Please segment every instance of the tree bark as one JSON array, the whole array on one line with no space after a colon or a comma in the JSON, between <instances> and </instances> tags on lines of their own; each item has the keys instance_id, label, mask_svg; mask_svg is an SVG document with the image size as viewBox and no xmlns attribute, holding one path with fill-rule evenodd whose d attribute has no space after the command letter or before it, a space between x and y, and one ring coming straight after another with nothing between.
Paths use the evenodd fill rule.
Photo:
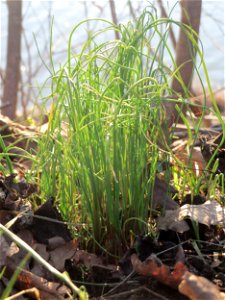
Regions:
<instances>
[{"instance_id":1,"label":"tree bark","mask_svg":"<svg viewBox=\"0 0 225 300\"><path fill-rule=\"evenodd\" d=\"M109 1L111 13L112 19L115 25L118 25L118 23L116 11L115 2L114 0L111 0ZM115 37L116 39L120 39L119 32L115 30Z\"/></svg>"},{"instance_id":2,"label":"tree bark","mask_svg":"<svg viewBox=\"0 0 225 300\"><path fill-rule=\"evenodd\" d=\"M2 104L3 108L2 109L2 114L7 116L12 119L14 119L16 115L17 100L18 92L18 88L20 80L20 71L21 49L21 43L22 21L22 0L7 0L8 10L8 30L7 53L7 60L5 80L3 95Z\"/></svg>"},{"instance_id":3,"label":"tree bark","mask_svg":"<svg viewBox=\"0 0 225 300\"><path fill-rule=\"evenodd\" d=\"M192 81L193 69L193 62L195 58L196 52L193 46L184 31L181 28L176 48L176 64L179 69L179 73L186 88L190 91ZM201 12L202 0L192 1L194 0L182 0L180 1L182 12L181 22L190 26L191 26L196 33L199 33L200 22ZM172 89L183 96L185 95L185 91L182 86L178 79L174 76L172 83ZM199 39L195 36L196 42Z\"/></svg>"}]
</instances>

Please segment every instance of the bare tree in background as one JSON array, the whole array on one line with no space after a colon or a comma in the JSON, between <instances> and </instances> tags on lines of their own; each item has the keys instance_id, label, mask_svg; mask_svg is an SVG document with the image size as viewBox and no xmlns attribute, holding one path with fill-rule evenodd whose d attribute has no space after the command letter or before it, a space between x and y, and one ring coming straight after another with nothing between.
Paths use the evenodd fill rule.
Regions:
<instances>
[{"instance_id":1,"label":"bare tree in background","mask_svg":"<svg viewBox=\"0 0 225 300\"><path fill-rule=\"evenodd\" d=\"M196 53L195 49L193 49L191 42L182 28L181 27L178 40L176 46L176 64L179 69L180 75L185 86L190 91L191 87L193 71L194 61ZM181 22L190 26L191 26L194 31L198 34L199 32L201 12L202 0L193 1L187 0L180 0L181 8L181 12L182 14L181 18ZM172 82L172 86L173 90L182 95L183 97L185 92L179 80L175 76ZM195 38L197 43L197 35Z\"/></svg>"},{"instance_id":2,"label":"bare tree in background","mask_svg":"<svg viewBox=\"0 0 225 300\"><path fill-rule=\"evenodd\" d=\"M118 25L118 21L116 12L115 1L113 0L111 0L109 1L111 13L112 19L115 25ZM115 37L116 39L120 39L119 33L116 29L115 31Z\"/></svg>"},{"instance_id":3,"label":"bare tree in background","mask_svg":"<svg viewBox=\"0 0 225 300\"><path fill-rule=\"evenodd\" d=\"M8 12L8 29L7 52L7 58L6 73L4 81L4 87L2 103L2 114L6 115L12 119L14 119L16 115L17 100L18 88L20 80L20 71L21 49L21 43L22 21L22 0L7 0Z\"/></svg>"}]
</instances>

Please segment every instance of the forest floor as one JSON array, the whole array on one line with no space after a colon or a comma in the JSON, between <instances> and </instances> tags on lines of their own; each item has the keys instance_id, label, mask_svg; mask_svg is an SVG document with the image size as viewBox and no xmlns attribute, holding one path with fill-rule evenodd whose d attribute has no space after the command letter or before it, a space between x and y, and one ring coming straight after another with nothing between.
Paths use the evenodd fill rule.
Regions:
<instances>
[{"instance_id":1,"label":"forest floor","mask_svg":"<svg viewBox=\"0 0 225 300\"><path fill-rule=\"evenodd\" d=\"M31 199L38 199L38 186L25 180L25 171L30 167L27 161L20 162L15 156L13 161L14 169L13 173L7 175L0 171L0 223L7 227L30 246L52 266L61 272L66 271L77 286L84 285L91 299L151 299L155 300L204 299L225 299L225 253L224 186L224 181L217 188L217 199L221 199L221 203L207 197L207 188L193 198L188 193L180 206L177 198L177 207L173 210L166 211L165 216L158 219L158 239L147 236L137 236L131 248L127 249L119 259L111 260L104 256L88 252L80 248L80 241L72 238L68 228L54 204L54 199L50 198L36 209L31 203ZM1 299L70 299L71 290L31 256L27 256L27 251L18 246L6 235L0 235L0 295L6 297ZM193 165L197 165L196 171L202 170L222 140L223 134L221 126L212 126L201 130L205 137L204 143L196 143L196 151L193 157ZM2 116L0 126L1 134L10 138L4 140L6 144L18 140L18 147L25 149L26 145L17 138L21 135L32 136L36 130L15 123ZM187 131L181 126L177 126L177 134L179 138L173 146L178 149L177 153L183 154ZM225 175L225 141L216 155L219 162L216 173ZM11 294L16 298L10 298L9 294L4 294L11 281L14 274L22 260L23 265L11 288ZM2 169L5 164L2 159Z\"/></svg>"}]
</instances>

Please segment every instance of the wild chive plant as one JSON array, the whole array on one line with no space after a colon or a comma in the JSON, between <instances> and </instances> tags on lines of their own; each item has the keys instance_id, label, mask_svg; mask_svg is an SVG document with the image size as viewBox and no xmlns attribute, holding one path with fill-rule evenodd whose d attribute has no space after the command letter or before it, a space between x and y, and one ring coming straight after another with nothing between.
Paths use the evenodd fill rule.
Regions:
<instances>
[{"instance_id":1,"label":"wild chive plant","mask_svg":"<svg viewBox=\"0 0 225 300\"><path fill-rule=\"evenodd\" d=\"M128 242L130 233L140 234L146 232L151 214L152 194L157 167L162 159L168 160L169 156L161 153L158 144L165 140L165 147L170 155L165 122L165 112L163 106L163 94L171 95L170 84L172 76L179 76L179 72L176 68L174 59L167 42L169 26L173 23L185 29L188 37L201 56L201 53L195 41L192 29L169 19L158 19L154 10L146 9L142 15L133 23L116 27L108 21L98 19L106 27L90 35L79 54L72 53L71 46L77 32L85 22L91 22L92 20L83 21L76 26L69 37L67 62L56 71L52 62L52 103L47 133L39 140L38 167L41 172L40 183L41 190L45 196L55 196L58 202L58 206L67 221L77 224L77 230L83 228L82 233L87 232L92 245L97 245L117 255L122 250L121 246ZM122 39L102 42L102 35L116 29ZM164 63L164 54L170 57L172 64L172 71ZM196 129L200 128L201 118Z\"/></svg>"}]
</instances>

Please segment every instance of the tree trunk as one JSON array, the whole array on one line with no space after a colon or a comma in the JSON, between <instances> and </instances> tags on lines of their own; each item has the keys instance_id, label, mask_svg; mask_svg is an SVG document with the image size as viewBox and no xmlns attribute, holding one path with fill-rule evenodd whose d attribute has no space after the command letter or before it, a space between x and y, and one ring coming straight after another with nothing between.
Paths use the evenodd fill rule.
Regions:
<instances>
[{"instance_id":1,"label":"tree trunk","mask_svg":"<svg viewBox=\"0 0 225 300\"><path fill-rule=\"evenodd\" d=\"M118 23L116 11L115 2L114 0L111 0L109 1L111 13L112 19L115 25L118 25ZM116 39L120 39L119 33L116 29L115 31L115 37Z\"/></svg>"},{"instance_id":2,"label":"tree trunk","mask_svg":"<svg viewBox=\"0 0 225 300\"><path fill-rule=\"evenodd\" d=\"M193 62L195 58L196 54L195 48L193 46L185 33L181 27L179 37L176 47L176 64L179 69L179 73L182 79L183 83L188 91L190 91L192 82L193 70ZM202 0L195 0L197 1L189 0L182 0L180 1L182 13L181 22L188 25L192 27L193 30L197 33L199 33L200 22L201 12ZM187 97L185 90L182 86L178 79L174 76L172 83L172 88L175 92ZM196 43L199 38L195 37ZM174 107L175 117L177 114Z\"/></svg>"},{"instance_id":3,"label":"tree trunk","mask_svg":"<svg viewBox=\"0 0 225 300\"><path fill-rule=\"evenodd\" d=\"M2 106L2 113L12 119L14 119L16 115L17 100L18 88L20 80L20 70L21 48L21 42L22 20L22 0L18 0L14 1L10 0L7 0L8 10L8 30L7 53L7 60L5 80L3 95Z\"/></svg>"},{"instance_id":4,"label":"tree trunk","mask_svg":"<svg viewBox=\"0 0 225 300\"><path fill-rule=\"evenodd\" d=\"M193 61L195 58L195 50L191 44L191 43L184 31L181 28L176 50L176 64L179 69L180 74L183 81L186 87L190 89L192 81L193 69ZM192 1L194 0L181 0L182 15L181 22L190 26L191 26L196 33L199 33L201 10L202 0ZM172 83L172 87L174 90L184 96L184 91L179 81L174 77ZM197 37L196 40L197 43Z\"/></svg>"}]
</instances>

